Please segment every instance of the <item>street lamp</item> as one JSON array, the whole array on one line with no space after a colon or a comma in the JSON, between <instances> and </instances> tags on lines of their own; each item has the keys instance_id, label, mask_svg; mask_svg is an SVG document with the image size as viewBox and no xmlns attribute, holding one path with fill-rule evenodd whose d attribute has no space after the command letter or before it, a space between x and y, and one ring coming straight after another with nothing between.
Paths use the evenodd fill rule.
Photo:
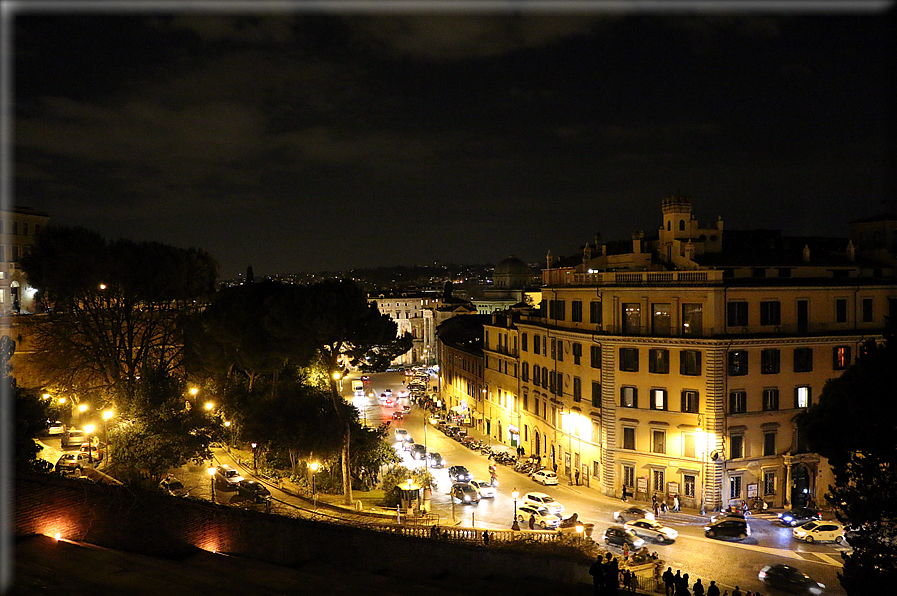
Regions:
<instances>
[{"instance_id":1,"label":"street lamp","mask_svg":"<svg viewBox=\"0 0 897 596\"><path fill-rule=\"evenodd\" d=\"M189 391L192 396L196 396L198 394L199 390L197 387L191 387Z\"/></svg>"},{"instance_id":2,"label":"street lamp","mask_svg":"<svg viewBox=\"0 0 897 596\"><path fill-rule=\"evenodd\" d=\"M111 457L111 452L110 445L108 437L108 421L115 413L111 410L106 410L103 412L104 430L104 437L106 445L106 462L105 466L107 470L108 469Z\"/></svg>"},{"instance_id":3,"label":"street lamp","mask_svg":"<svg viewBox=\"0 0 897 596\"><path fill-rule=\"evenodd\" d=\"M91 463L93 462L92 453L92 443L90 435L94 432L95 428L94 424L89 424L84 427L85 434L87 438L88 450L88 462Z\"/></svg>"},{"instance_id":4,"label":"street lamp","mask_svg":"<svg viewBox=\"0 0 897 596\"><path fill-rule=\"evenodd\" d=\"M316 462L312 462L309 466L312 472L312 480L313 500L316 509L316 499L317 501L316 492L316 473L320 465Z\"/></svg>"},{"instance_id":5,"label":"street lamp","mask_svg":"<svg viewBox=\"0 0 897 596\"><path fill-rule=\"evenodd\" d=\"M214 405L215 404L211 401L209 401L205 403L205 408L207 411L211 411L213 409Z\"/></svg>"},{"instance_id":6,"label":"street lamp","mask_svg":"<svg viewBox=\"0 0 897 596\"><path fill-rule=\"evenodd\" d=\"M253 460L254 474L257 475L257 457L256 453L257 443L252 441L251 446L253 453Z\"/></svg>"},{"instance_id":7,"label":"street lamp","mask_svg":"<svg viewBox=\"0 0 897 596\"><path fill-rule=\"evenodd\" d=\"M512 496L514 501L514 508L513 521L511 529L519 532L520 528L518 521L517 510L517 500L519 496L519 491L515 488L512 492Z\"/></svg>"},{"instance_id":8,"label":"street lamp","mask_svg":"<svg viewBox=\"0 0 897 596\"><path fill-rule=\"evenodd\" d=\"M214 467L210 467L206 470L210 477L211 488L212 500L213 504L215 501L215 478L216 470Z\"/></svg>"},{"instance_id":9,"label":"street lamp","mask_svg":"<svg viewBox=\"0 0 897 596\"><path fill-rule=\"evenodd\" d=\"M229 421L224 421L224 426L230 430L230 435L229 448L233 441L232 437L233 433L232 429L230 429L231 426L231 422Z\"/></svg>"}]
</instances>

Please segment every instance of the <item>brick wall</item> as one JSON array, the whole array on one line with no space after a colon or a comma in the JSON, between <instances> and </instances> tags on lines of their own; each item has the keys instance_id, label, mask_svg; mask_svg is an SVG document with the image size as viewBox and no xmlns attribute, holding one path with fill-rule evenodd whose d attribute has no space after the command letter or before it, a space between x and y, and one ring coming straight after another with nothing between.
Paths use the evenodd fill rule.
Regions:
<instances>
[{"instance_id":1,"label":"brick wall","mask_svg":"<svg viewBox=\"0 0 897 596\"><path fill-rule=\"evenodd\" d=\"M470 576L484 578L509 577L537 577L564 583L591 583L587 571L591 561L539 556L472 545L453 544L342 525L294 519L195 500L174 498L161 493L132 490L127 487L96 485L72 479L19 472L15 479L15 532L17 536L36 534L54 535L58 532L64 538L152 556L177 557L199 548L286 566L324 560L328 564L395 576L440 577L460 569ZM413 570L402 553L415 553Z\"/></svg>"}]
</instances>

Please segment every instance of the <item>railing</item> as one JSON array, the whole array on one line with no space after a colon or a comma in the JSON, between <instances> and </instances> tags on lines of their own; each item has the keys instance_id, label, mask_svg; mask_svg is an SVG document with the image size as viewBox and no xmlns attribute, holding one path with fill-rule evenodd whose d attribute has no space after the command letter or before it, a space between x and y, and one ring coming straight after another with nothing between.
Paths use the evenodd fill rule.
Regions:
<instances>
[{"instance_id":1,"label":"railing","mask_svg":"<svg viewBox=\"0 0 897 596\"><path fill-rule=\"evenodd\" d=\"M572 274L572 285L596 285L601 286L624 285L664 285L687 284L718 284L723 282L723 270L701 270L699 271L654 271L576 273ZM556 285L566 285L566 279Z\"/></svg>"}]
</instances>

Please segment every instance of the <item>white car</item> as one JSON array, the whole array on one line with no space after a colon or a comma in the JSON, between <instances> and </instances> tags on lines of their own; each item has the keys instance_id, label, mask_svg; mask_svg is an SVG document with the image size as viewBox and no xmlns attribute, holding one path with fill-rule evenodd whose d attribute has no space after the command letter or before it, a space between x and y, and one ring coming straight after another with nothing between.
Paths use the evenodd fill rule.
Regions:
<instances>
[{"instance_id":1,"label":"white car","mask_svg":"<svg viewBox=\"0 0 897 596\"><path fill-rule=\"evenodd\" d=\"M238 485L243 479L239 472L231 466L227 464L220 464L216 469L215 477L218 484L225 486L229 489L236 490Z\"/></svg>"},{"instance_id":2,"label":"white car","mask_svg":"<svg viewBox=\"0 0 897 596\"><path fill-rule=\"evenodd\" d=\"M62 473L74 473L79 476L85 468L92 468L95 464L88 460L87 453L74 452L72 453L66 453L61 456L55 465L55 471Z\"/></svg>"},{"instance_id":3,"label":"white car","mask_svg":"<svg viewBox=\"0 0 897 596\"><path fill-rule=\"evenodd\" d=\"M561 518L550 513L547 509L533 505L522 505L517 508L517 519L521 526L525 528L529 522L530 518L534 517L534 527L538 527L542 529L555 529L561 523Z\"/></svg>"},{"instance_id":4,"label":"white car","mask_svg":"<svg viewBox=\"0 0 897 596\"><path fill-rule=\"evenodd\" d=\"M530 492L525 494L523 500L524 504L537 505L535 506L545 507L551 513L555 515L560 515L565 509L564 505L563 505L548 494L541 492Z\"/></svg>"},{"instance_id":5,"label":"white car","mask_svg":"<svg viewBox=\"0 0 897 596\"><path fill-rule=\"evenodd\" d=\"M642 519L627 521L624 525L624 529L633 531L637 536L659 542L672 542L678 537L678 531L672 528L665 526L654 520Z\"/></svg>"},{"instance_id":6,"label":"white car","mask_svg":"<svg viewBox=\"0 0 897 596\"><path fill-rule=\"evenodd\" d=\"M542 469L532 474L533 480L546 486L549 485L558 485L558 479L557 475L553 471L546 469Z\"/></svg>"},{"instance_id":7,"label":"white car","mask_svg":"<svg viewBox=\"0 0 897 596\"><path fill-rule=\"evenodd\" d=\"M469 483L479 494L480 498L494 498L496 493L495 489L489 482L475 480L471 480Z\"/></svg>"},{"instance_id":8,"label":"white car","mask_svg":"<svg viewBox=\"0 0 897 596\"><path fill-rule=\"evenodd\" d=\"M394 432L394 437L397 442L402 442L410 440L411 438L407 430L405 429L397 428Z\"/></svg>"},{"instance_id":9,"label":"white car","mask_svg":"<svg viewBox=\"0 0 897 596\"><path fill-rule=\"evenodd\" d=\"M794 528L792 532L794 538L810 543L814 542L833 541L841 545L845 540L845 532L843 527L839 524L835 522L822 520L824 521L814 521L808 522L801 526Z\"/></svg>"},{"instance_id":10,"label":"white car","mask_svg":"<svg viewBox=\"0 0 897 596\"><path fill-rule=\"evenodd\" d=\"M54 422L48 421L48 435L62 435L65 431L65 425L60 421L56 421Z\"/></svg>"}]
</instances>

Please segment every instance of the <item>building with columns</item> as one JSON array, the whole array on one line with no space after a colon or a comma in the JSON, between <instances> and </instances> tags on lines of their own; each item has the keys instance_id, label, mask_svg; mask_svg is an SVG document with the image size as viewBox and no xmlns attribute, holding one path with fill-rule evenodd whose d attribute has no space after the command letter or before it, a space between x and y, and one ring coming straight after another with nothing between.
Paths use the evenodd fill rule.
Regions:
<instances>
[{"instance_id":1,"label":"building with columns","mask_svg":"<svg viewBox=\"0 0 897 596\"><path fill-rule=\"evenodd\" d=\"M442 298L437 293L405 293L369 295L368 302L377 304L379 312L387 315L398 325L397 333L399 337L409 332L413 338L412 349L400 357L395 363L405 365L435 362L436 330L436 312L442 304Z\"/></svg>"},{"instance_id":2,"label":"building with columns","mask_svg":"<svg viewBox=\"0 0 897 596\"><path fill-rule=\"evenodd\" d=\"M759 498L778 508L821 501L832 479L828 462L808 450L798 430L796 418L817 400L827 380L837 376L851 364L866 341L881 341L886 317L897 314L894 251L873 242L871 229L894 229L892 215L852 223L851 239L785 237L775 231L727 231L720 218L711 226L700 226L693 216L691 198L673 195L662 200L662 219L656 235L634 234L628 242L586 245L579 257L548 263L543 273L542 308L513 310L493 316L483 332L484 426L495 441L511 445L519 441L528 453L538 453L569 480L579 471L580 481L620 497L624 487L641 500L680 498L682 505L713 510ZM865 250L857 250L857 234L866 234Z\"/></svg>"},{"instance_id":3,"label":"building with columns","mask_svg":"<svg viewBox=\"0 0 897 596\"><path fill-rule=\"evenodd\" d=\"M13 207L12 209L0 211L0 266L0 316L34 312L33 291L28 285L20 265L20 259L31 249L38 234L49 222L48 214L25 207Z\"/></svg>"}]
</instances>

